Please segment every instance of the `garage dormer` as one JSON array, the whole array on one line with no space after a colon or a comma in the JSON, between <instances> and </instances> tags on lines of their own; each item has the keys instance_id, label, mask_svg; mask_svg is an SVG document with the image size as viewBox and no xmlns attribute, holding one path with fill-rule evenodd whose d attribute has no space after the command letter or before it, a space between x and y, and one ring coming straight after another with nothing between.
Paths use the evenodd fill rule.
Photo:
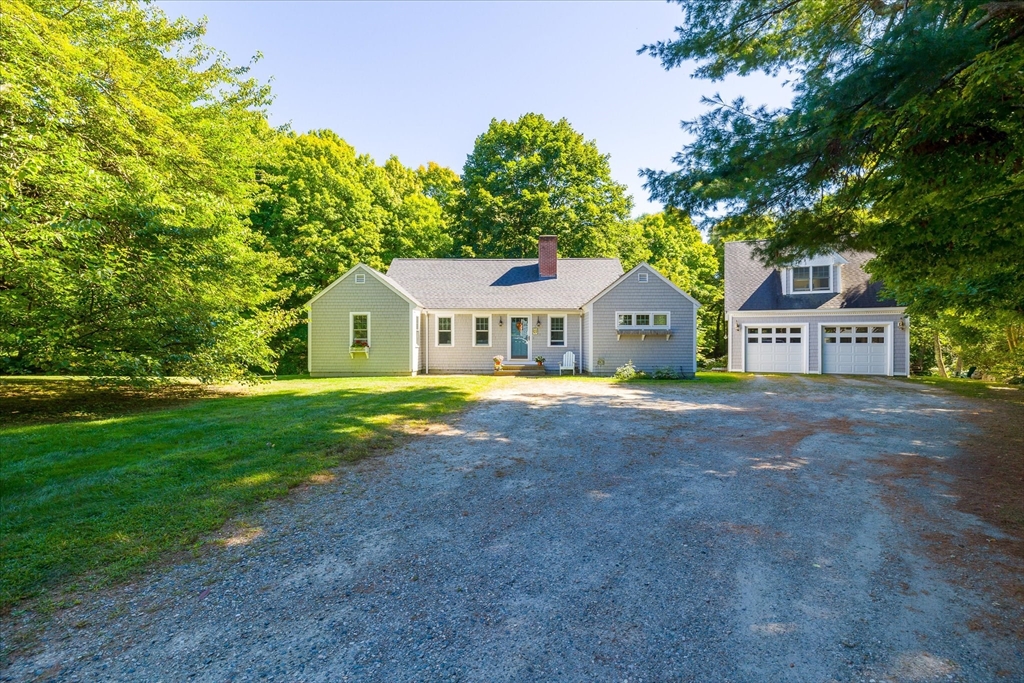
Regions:
<instances>
[{"instance_id":1,"label":"garage dormer","mask_svg":"<svg viewBox=\"0 0 1024 683\"><path fill-rule=\"evenodd\" d=\"M849 262L839 254L832 253L808 258L781 269L780 274L783 295L790 295L836 293L842 291L841 272L841 266Z\"/></svg>"}]
</instances>

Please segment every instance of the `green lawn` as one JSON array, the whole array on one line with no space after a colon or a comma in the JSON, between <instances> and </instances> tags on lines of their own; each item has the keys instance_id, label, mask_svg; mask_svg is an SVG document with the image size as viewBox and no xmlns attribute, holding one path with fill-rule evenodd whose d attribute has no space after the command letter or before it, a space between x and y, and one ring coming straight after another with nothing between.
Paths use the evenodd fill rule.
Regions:
<instances>
[{"instance_id":1,"label":"green lawn","mask_svg":"<svg viewBox=\"0 0 1024 683\"><path fill-rule=\"evenodd\" d=\"M994 382L968 379L952 378L942 378L933 376L911 377L910 382L924 384L947 390L969 398L999 399L1013 403L1024 405L1024 392L1018 384L1013 386Z\"/></svg>"},{"instance_id":2,"label":"green lawn","mask_svg":"<svg viewBox=\"0 0 1024 683\"><path fill-rule=\"evenodd\" d=\"M0 384L0 467L0 605L5 607L45 590L119 579L169 553L195 548L204 536L220 528L228 519L261 501L279 496L326 469L396 443L406 427L427 423L461 408L496 380L490 377L431 377L409 378L299 379L273 382L240 394L212 395L192 386L152 396L88 390L85 382L7 378Z\"/></svg>"}]
</instances>

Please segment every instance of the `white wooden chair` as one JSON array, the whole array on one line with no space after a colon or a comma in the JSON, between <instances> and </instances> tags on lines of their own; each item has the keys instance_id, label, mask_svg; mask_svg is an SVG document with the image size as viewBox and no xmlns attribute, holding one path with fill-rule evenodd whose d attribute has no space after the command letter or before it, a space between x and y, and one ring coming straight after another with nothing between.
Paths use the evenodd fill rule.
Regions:
<instances>
[{"instance_id":1,"label":"white wooden chair","mask_svg":"<svg viewBox=\"0 0 1024 683\"><path fill-rule=\"evenodd\" d=\"M567 351L563 356L559 368L559 374L561 375L564 370L568 369L575 375L575 354L571 351Z\"/></svg>"}]
</instances>

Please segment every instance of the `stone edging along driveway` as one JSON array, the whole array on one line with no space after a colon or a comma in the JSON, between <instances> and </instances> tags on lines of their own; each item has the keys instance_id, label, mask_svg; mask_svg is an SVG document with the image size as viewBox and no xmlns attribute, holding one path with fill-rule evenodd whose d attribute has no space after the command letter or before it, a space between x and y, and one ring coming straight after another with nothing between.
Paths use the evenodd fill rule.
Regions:
<instances>
[{"instance_id":1,"label":"stone edging along driveway","mask_svg":"<svg viewBox=\"0 0 1024 683\"><path fill-rule=\"evenodd\" d=\"M226 548L196 562L172 567L58 616L43 636L38 653L14 660L3 672L5 680L339 680L920 681L999 681L1024 679L1020 603L1005 594L1004 584L1022 571L1019 562L984 547L944 554L965 539L1000 539L1000 531L955 509L949 481L918 468L911 477L900 466L910 457L925 463L959 457L958 445L972 436L963 399L889 380L757 379L737 385L663 384L626 385L584 381L508 381L452 423L389 454L340 471L336 481L267 507ZM968 567L957 552L981 558Z\"/></svg>"}]
</instances>

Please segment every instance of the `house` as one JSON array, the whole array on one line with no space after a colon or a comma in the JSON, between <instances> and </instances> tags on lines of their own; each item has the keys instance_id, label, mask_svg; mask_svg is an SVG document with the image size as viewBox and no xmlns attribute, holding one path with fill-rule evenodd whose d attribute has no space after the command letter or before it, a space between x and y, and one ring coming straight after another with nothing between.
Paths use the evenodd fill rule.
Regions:
<instances>
[{"instance_id":1,"label":"house","mask_svg":"<svg viewBox=\"0 0 1024 683\"><path fill-rule=\"evenodd\" d=\"M765 267L755 256L756 241L739 241L725 244L725 311L728 333L728 367L731 371L786 373L890 375L909 375L909 319L895 301L880 298L882 283L872 280L863 267L872 257L870 253L850 252L826 254L796 262L784 268Z\"/></svg>"},{"instance_id":2,"label":"house","mask_svg":"<svg viewBox=\"0 0 1024 683\"><path fill-rule=\"evenodd\" d=\"M422 373L492 373L494 356L503 356L505 366L535 365L534 357L543 356L545 370L556 373L566 350L575 353L575 371L606 375L631 360L640 369L651 371L665 367L682 376L693 376L696 369L696 313L700 304L645 262L624 273L618 258L557 258L557 236L540 236L537 259L394 259L386 275L363 264L356 265L309 301L308 370L314 376L379 375L416 375Z\"/></svg>"}]
</instances>

